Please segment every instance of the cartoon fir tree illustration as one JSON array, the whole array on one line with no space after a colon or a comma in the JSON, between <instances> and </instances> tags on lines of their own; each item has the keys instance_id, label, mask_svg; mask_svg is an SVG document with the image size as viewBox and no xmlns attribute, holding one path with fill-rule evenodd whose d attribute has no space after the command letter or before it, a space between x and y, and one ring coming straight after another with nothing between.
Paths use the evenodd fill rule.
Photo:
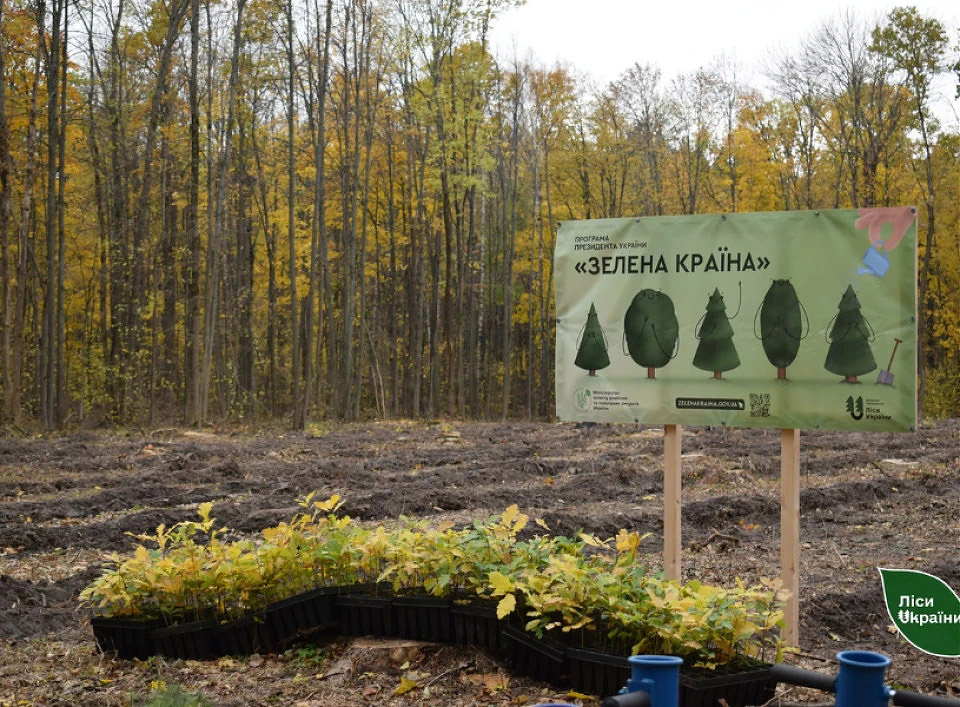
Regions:
<instances>
[{"instance_id":1,"label":"cartoon fir tree illustration","mask_svg":"<svg viewBox=\"0 0 960 707\"><path fill-rule=\"evenodd\" d=\"M626 312L624 318L624 336L630 357L639 365L647 368L647 378L656 379L656 369L665 366L676 354L674 350L677 346L679 327L671 297L662 292L650 289L643 289L636 294Z\"/></svg>"},{"instance_id":2,"label":"cartoon fir tree illustration","mask_svg":"<svg viewBox=\"0 0 960 707\"><path fill-rule=\"evenodd\" d=\"M696 335L700 342L693 360L693 365L700 369L713 372L716 379L721 379L723 372L737 368L741 363L733 341L734 332L727 316L723 298L717 288L710 297L699 330Z\"/></svg>"},{"instance_id":3,"label":"cartoon fir tree illustration","mask_svg":"<svg viewBox=\"0 0 960 707\"><path fill-rule=\"evenodd\" d=\"M851 284L844 293L838 307L838 312L829 331L827 339L830 344L825 363L826 370L844 377L845 383L858 383L857 377L873 371L877 367L870 345L874 337L873 329L860 311L861 305Z\"/></svg>"},{"instance_id":4,"label":"cartoon fir tree illustration","mask_svg":"<svg viewBox=\"0 0 960 707\"><path fill-rule=\"evenodd\" d=\"M801 315L802 306L790 281L786 279L774 279L763 300L758 312L761 340L764 352L770 363L777 368L777 379L786 380L786 369L796 358L801 341L804 337Z\"/></svg>"},{"instance_id":5,"label":"cartoon fir tree illustration","mask_svg":"<svg viewBox=\"0 0 960 707\"><path fill-rule=\"evenodd\" d=\"M606 342L594 304L591 304L587 319L579 345L575 361L575 365L582 369L587 370L590 376L596 376L596 371L606 368L610 363L608 355Z\"/></svg>"}]
</instances>

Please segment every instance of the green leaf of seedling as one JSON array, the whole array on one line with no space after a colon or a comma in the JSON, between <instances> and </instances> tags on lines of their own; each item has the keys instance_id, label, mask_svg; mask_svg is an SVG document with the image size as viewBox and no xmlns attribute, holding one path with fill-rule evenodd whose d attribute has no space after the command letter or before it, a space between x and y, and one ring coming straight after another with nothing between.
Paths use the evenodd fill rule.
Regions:
<instances>
[{"instance_id":1,"label":"green leaf of seedling","mask_svg":"<svg viewBox=\"0 0 960 707\"><path fill-rule=\"evenodd\" d=\"M921 571L878 568L881 576L887 609L891 619L907 641L923 652L942 657L960 657L960 599L950 586L935 576Z\"/></svg>"}]
</instances>

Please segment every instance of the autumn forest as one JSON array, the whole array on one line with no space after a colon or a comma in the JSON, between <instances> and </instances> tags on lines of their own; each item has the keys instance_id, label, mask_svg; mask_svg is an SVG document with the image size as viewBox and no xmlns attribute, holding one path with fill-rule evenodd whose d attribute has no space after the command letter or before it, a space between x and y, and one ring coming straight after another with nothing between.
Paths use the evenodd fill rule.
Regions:
<instances>
[{"instance_id":1,"label":"autumn forest","mask_svg":"<svg viewBox=\"0 0 960 707\"><path fill-rule=\"evenodd\" d=\"M75 425L276 421L299 428L315 420L383 417L548 418L553 414L552 254L558 221L581 218L908 205L919 206L920 393L926 415L960 415L960 121L936 107L937 90L957 91L959 30L909 7L876 18L841 12L763 67L744 67L719 56L694 73L670 76L642 60L609 84L597 86L572 67L495 54L489 34L510 0L0 0L0 429L52 429ZM762 90L742 77L763 75Z\"/></svg>"}]
</instances>

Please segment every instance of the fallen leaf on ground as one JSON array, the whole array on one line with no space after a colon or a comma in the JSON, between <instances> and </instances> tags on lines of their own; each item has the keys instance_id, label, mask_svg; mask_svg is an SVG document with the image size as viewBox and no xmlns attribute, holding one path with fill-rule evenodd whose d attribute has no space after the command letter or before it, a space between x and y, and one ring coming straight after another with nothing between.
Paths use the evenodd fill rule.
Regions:
<instances>
[{"instance_id":1,"label":"fallen leaf on ground","mask_svg":"<svg viewBox=\"0 0 960 707\"><path fill-rule=\"evenodd\" d=\"M511 677L503 673L478 673L466 675L466 679L473 684L486 688L489 692L494 693L507 689Z\"/></svg>"},{"instance_id":2,"label":"fallen leaf on ground","mask_svg":"<svg viewBox=\"0 0 960 707\"><path fill-rule=\"evenodd\" d=\"M402 676L398 685L393 692L394 697L405 694L417 687L417 681Z\"/></svg>"}]
</instances>

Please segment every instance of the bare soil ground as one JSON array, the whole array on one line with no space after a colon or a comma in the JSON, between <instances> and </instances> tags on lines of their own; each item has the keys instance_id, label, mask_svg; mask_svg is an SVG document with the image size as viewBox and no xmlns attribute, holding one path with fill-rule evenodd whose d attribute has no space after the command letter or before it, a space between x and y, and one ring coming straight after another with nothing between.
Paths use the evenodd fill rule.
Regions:
<instances>
[{"instance_id":1,"label":"bare soil ground","mask_svg":"<svg viewBox=\"0 0 960 707\"><path fill-rule=\"evenodd\" d=\"M366 522L393 519L402 514L461 523L499 511L514 502L564 535L581 529L607 536L622 528L651 533L643 549L656 556L662 545L662 434L657 427L524 423L420 423L395 421L333 427L321 436L212 434L169 430L127 435L83 432L53 439L0 438L0 705L137 705L160 682L179 685L220 705L526 705L565 695L509 673L488 656L470 647L318 637L283 654L211 661L119 661L97 654L85 612L77 609L76 593L98 574L108 553L133 549L129 535L194 516L197 503L213 500L216 519L241 533L250 533L292 516L297 498L312 490L346 497L345 512ZM893 656L888 681L928 693L960 695L960 661L928 657L891 631L876 567L914 568L933 573L960 591L960 422L944 422L913 435L806 433L802 434L801 654L790 659L806 667L834 673L833 657L839 649L866 648ZM779 575L779 435L778 431L687 430L684 439L684 577L723 584ZM825 696L792 691L778 699L788 702L823 700ZM419 686L401 697L391 694L405 674Z\"/></svg>"}]
</instances>

